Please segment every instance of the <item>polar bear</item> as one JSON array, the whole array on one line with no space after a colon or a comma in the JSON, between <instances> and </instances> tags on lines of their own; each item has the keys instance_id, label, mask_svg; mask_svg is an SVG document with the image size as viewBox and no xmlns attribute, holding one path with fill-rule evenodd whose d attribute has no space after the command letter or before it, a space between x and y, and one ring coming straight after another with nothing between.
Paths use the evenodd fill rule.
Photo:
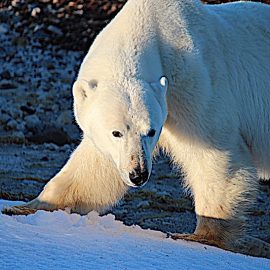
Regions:
<instances>
[{"instance_id":1,"label":"polar bear","mask_svg":"<svg viewBox=\"0 0 270 270\"><path fill-rule=\"evenodd\" d=\"M255 203L258 176L266 178L270 176L270 87L270 7L263 4L241 3L207 6L196 0L130 0L113 20L97 37L84 60L73 88L75 118L83 132L82 142L59 173L51 179L37 198L21 206L6 208L3 212L11 214L29 214L39 209L54 210L69 207L74 212L86 214L92 210L102 211L117 202L130 187L138 187L146 183L151 172L151 157L158 146L163 148L185 172L185 186L192 192L197 218L197 227L192 235L173 235L173 239L185 239L204 243L235 251L240 250L240 246L246 245L246 252L253 255L270 257L270 244L247 236L245 225L246 214L250 204Z\"/></svg>"}]
</instances>

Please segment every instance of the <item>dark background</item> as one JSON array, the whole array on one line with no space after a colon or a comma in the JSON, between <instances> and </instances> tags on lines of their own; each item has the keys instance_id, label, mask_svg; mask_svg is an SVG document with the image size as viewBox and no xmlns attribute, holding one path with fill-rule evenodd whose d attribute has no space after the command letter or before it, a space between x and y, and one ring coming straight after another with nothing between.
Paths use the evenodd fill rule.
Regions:
<instances>
[{"instance_id":1,"label":"dark background","mask_svg":"<svg viewBox=\"0 0 270 270\"><path fill-rule=\"evenodd\" d=\"M12 28L24 35L28 32L32 33L33 37L44 43L56 44L66 49L85 51L87 50L95 37L100 31L117 13L123 6L127 0L114 0L110 1L106 0L78 0L74 1L60 0L40 0L36 1L30 0L14 0L10 1L0 1L0 9L7 8L9 9L8 16L18 17L18 21L15 24L12 18ZM214 0L201 0L205 3L212 4L217 4L235 1L224 0L220 1ZM262 2L270 4L270 0L265 0L256 2Z\"/></svg>"}]
</instances>

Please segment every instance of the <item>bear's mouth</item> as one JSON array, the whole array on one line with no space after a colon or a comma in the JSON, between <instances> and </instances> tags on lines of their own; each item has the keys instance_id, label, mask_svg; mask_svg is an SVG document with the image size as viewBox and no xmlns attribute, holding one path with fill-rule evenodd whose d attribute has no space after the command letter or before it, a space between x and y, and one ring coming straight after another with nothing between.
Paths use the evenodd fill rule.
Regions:
<instances>
[{"instance_id":1,"label":"bear's mouth","mask_svg":"<svg viewBox=\"0 0 270 270\"><path fill-rule=\"evenodd\" d=\"M130 187L136 188L140 188L144 186L148 181L148 180L143 182L142 184L138 185L137 185L133 183L128 179L127 180L125 179L124 181L126 185L128 185Z\"/></svg>"},{"instance_id":2,"label":"bear's mouth","mask_svg":"<svg viewBox=\"0 0 270 270\"><path fill-rule=\"evenodd\" d=\"M127 174L122 172L120 173L122 181L128 186L131 187L136 188L137 186L130 181Z\"/></svg>"},{"instance_id":3,"label":"bear's mouth","mask_svg":"<svg viewBox=\"0 0 270 270\"><path fill-rule=\"evenodd\" d=\"M139 187L137 186L130 181L129 179L125 179L125 181L123 178L124 183L130 187L137 188Z\"/></svg>"}]
</instances>

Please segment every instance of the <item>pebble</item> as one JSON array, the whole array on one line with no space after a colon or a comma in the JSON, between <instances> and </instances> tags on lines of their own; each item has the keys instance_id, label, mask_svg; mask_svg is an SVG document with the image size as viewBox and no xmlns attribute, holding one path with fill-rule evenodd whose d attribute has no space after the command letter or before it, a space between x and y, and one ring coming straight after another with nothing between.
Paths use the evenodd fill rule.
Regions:
<instances>
[{"instance_id":1,"label":"pebble","mask_svg":"<svg viewBox=\"0 0 270 270\"><path fill-rule=\"evenodd\" d=\"M41 13L41 9L38 7L36 7L32 9L31 14L32 17L36 17Z\"/></svg>"},{"instance_id":2,"label":"pebble","mask_svg":"<svg viewBox=\"0 0 270 270\"><path fill-rule=\"evenodd\" d=\"M158 195L163 197L164 196L170 196L170 193L166 191L157 191L157 193Z\"/></svg>"},{"instance_id":3,"label":"pebble","mask_svg":"<svg viewBox=\"0 0 270 270\"><path fill-rule=\"evenodd\" d=\"M13 89L17 88L17 84L13 82L9 81L5 81L7 80L3 81L0 83L0 89L5 90Z\"/></svg>"},{"instance_id":4,"label":"pebble","mask_svg":"<svg viewBox=\"0 0 270 270\"><path fill-rule=\"evenodd\" d=\"M8 111L7 111L8 113L12 118L17 120L22 119L23 115L22 111L18 109L14 106L15 107L8 107Z\"/></svg>"},{"instance_id":5,"label":"pebble","mask_svg":"<svg viewBox=\"0 0 270 270\"><path fill-rule=\"evenodd\" d=\"M38 129L36 129L34 133L28 135L27 138L30 142L37 143L47 143L51 142L60 146L64 145L65 144L71 143L71 140L68 134L62 128L58 126L46 125L41 125L43 126Z\"/></svg>"},{"instance_id":6,"label":"pebble","mask_svg":"<svg viewBox=\"0 0 270 270\"><path fill-rule=\"evenodd\" d=\"M65 151L70 151L71 150L71 146L69 144L65 144L64 147L63 145L61 149Z\"/></svg>"},{"instance_id":7,"label":"pebble","mask_svg":"<svg viewBox=\"0 0 270 270\"><path fill-rule=\"evenodd\" d=\"M63 112L62 112L57 119L56 122L59 126L63 126L65 125L72 124L73 120L74 119L73 114L71 110L67 110Z\"/></svg>"},{"instance_id":8,"label":"pebble","mask_svg":"<svg viewBox=\"0 0 270 270\"><path fill-rule=\"evenodd\" d=\"M149 201L143 200L144 201L140 201L137 205L138 208L146 208L150 206L150 205Z\"/></svg>"},{"instance_id":9,"label":"pebble","mask_svg":"<svg viewBox=\"0 0 270 270\"><path fill-rule=\"evenodd\" d=\"M5 129L9 131L10 130L16 130L17 129L17 125L18 125L17 121L13 119L10 119L6 124Z\"/></svg>"},{"instance_id":10,"label":"pebble","mask_svg":"<svg viewBox=\"0 0 270 270\"><path fill-rule=\"evenodd\" d=\"M72 142L77 142L79 141L81 137L81 133L77 125L73 124L71 124L63 126L63 130L65 131Z\"/></svg>"},{"instance_id":11,"label":"pebble","mask_svg":"<svg viewBox=\"0 0 270 270\"><path fill-rule=\"evenodd\" d=\"M8 26L7 28L6 24L0 24L0 34L6 34L8 31Z\"/></svg>"},{"instance_id":12,"label":"pebble","mask_svg":"<svg viewBox=\"0 0 270 270\"><path fill-rule=\"evenodd\" d=\"M10 120L10 116L8 114L1 112L0 113L0 124L5 124Z\"/></svg>"},{"instance_id":13,"label":"pebble","mask_svg":"<svg viewBox=\"0 0 270 270\"><path fill-rule=\"evenodd\" d=\"M262 202L264 202L264 200L259 194L257 197L257 201L261 203Z\"/></svg>"},{"instance_id":14,"label":"pebble","mask_svg":"<svg viewBox=\"0 0 270 270\"><path fill-rule=\"evenodd\" d=\"M36 130L41 124L40 118L36 115L28 115L27 117L26 115L24 119L26 124L27 129L33 131L31 130Z\"/></svg>"},{"instance_id":15,"label":"pebble","mask_svg":"<svg viewBox=\"0 0 270 270\"><path fill-rule=\"evenodd\" d=\"M2 72L1 73L0 75L2 79L10 80L12 77L9 71L7 70L6 70Z\"/></svg>"},{"instance_id":16,"label":"pebble","mask_svg":"<svg viewBox=\"0 0 270 270\"><path fill-rule=\"evenodd\" d=\"M51 108L53 112L58 112L59 110L59 105L58 104L54 104Z\"/></svg>"},{"instance_id":17,"label":"pebble","mask_svg":"<svg viewBox=\"0 0 270 270\"><path fill-rule=\"evenodd\" d=\"M23 0L12 0L11 3L12 6L15 7L16 7L20 4L22 4L26 2Z\"/></svg>"},{"instance_id":18,"label":"pebble","mask_svg":"<svg viewBox=\"0 0 270 270\"><path fill-rule=\"evenodd\" d=\"M6 108L7 104L7 99L5 97L1 97L0 95L0 109L2 109Z\"/></svg>"},{"instance_id":19,"label":"pebble","mask_svg":"<svg viewBox=\"0 0 270 270\"><path fill-rule=\"evenodd\" d=\"M53 151L59 150L57 149L59 148L56 144L52 143L46 143L43 145L47 148L46 149Z\"/></svg>"},{"instance_id":20,"label":"pebble","mask_svg":"<svg viewBox=\"0 0 270 270\"><path fill-rule=\"evenodd\" d=\"M34 114L36 110L35 109L31 107L26 105L23 105L20 107L21 111L22 111L26 113L32 115L30 114Z\"/></svg>"},{"instance_id":21,"label":"pebble","mask_svg":"<svg viewBox=\"0 0 270 270\"><path fill-rule=\"evenodd\" d=\"M13 38L12 43L13 46L24 47L26 47L28 44L28 39L25 37L19 37L21 36Z\"/></svg>"},{"instance_id":22,"label":"pebble","mask_svg":"<svg viewBox=\"0 0 270 270\"><path fill-rule=\"evenodd\" d=\"M64 35L63 34L63 33L60 28L57 27L52 25L49 25L47 28L48 31L60 36Z\"/></svg>"},{"instance_id":23,"label":"pebble","mask_svg":"<svg viewBox=\"0 0 270 270\"><path fill-rule=\"evenodd\" d=\"M26 131L25 122L19 122L17 126L17 130L19 130L23 132L25 132Z\"/></svg>"},{"instance_id":24,"label":"pebble","mask_svg":"<svg viewBox=\"0 0 270 270\"><path fill-rule=\"evenodd\" d=\"M18 143L24 143L25 141L25 136L23 132L21 131L15 131L17 132L13 132L12 136L17 142Z\"/></svg>"},{"instance_id":25,"label":"pebble","mask_svg":"<svg viewBox=\"0 0 270 270\"><path fill-rule=\"evenodd\" d=\"M49 158L47 156L43 156L40 160L43 161L49 161Z\"/></svg>"}]
</instances>

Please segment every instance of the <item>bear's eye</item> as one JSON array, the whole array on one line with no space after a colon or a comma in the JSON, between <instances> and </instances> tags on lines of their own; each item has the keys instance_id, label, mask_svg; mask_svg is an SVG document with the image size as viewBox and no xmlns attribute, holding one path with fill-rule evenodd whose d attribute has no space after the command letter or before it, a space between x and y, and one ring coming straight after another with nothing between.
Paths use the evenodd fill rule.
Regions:
<instances>
[{"instance_id":1,"label":"bear's eye","mask_svg":"<svg viewBox=\"0 0 270 270\"><path fill-rule=\"evenodd\" d=\"M89 83L90 88L94 90L97 88L98 82L95 80L91 80Z\"/></svg>"},{"instance_id":2,"label":"bear's eye","mask_svg":"<svg viewBox=\"0 0 270 270\"><path fill-rule=\"evenodd\" d=\"M112 134L113 136L119 138L123 137L123 134L121 132L117 131L113 131Z\"/></svg>"},{"instance_id":3,"label":"bear's eye","mask_svg":"<svg viewBox=\"0 0 270 270\"><path fill-rule=\"evenodd\" d=\"M155 129L151 129L148 133L147 136L150 137L154 137L156 132Z\"/></svg>"}]
</instances>

